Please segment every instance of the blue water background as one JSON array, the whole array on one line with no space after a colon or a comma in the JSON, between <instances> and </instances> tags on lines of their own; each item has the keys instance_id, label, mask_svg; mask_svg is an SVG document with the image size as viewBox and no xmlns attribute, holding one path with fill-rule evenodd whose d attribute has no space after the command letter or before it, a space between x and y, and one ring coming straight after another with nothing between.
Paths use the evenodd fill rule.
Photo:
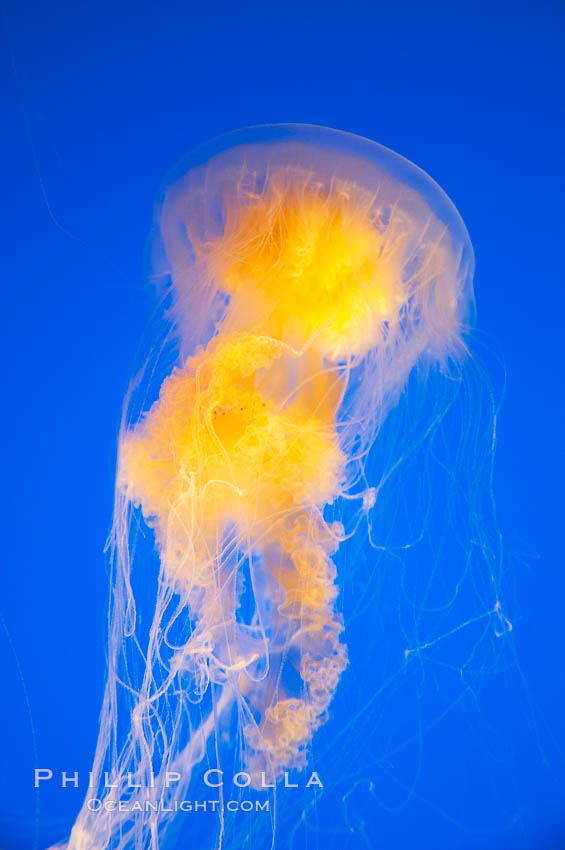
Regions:
<instances>
[{"instance_id":1,"label":"blue water background","mask_svg":"<svg viewBox=\"0 0 565 850\"><path fill-rule=\"evenodd\" d=\"M448 192L463 216L475 247L477 318L499 390L502 358L507 385L498 422L494 486L507 557L505 612L513 624L514 665L498 671L469 697L482 721L470 736L464 712L451 712L425 742L423 784L398 807L385 805L386 793L361 785L352 811L353 847L501 850L557 850L565 846L563 391L564 241L563 199L565 2L485 2L311 3L98 3L6 3L2 42L2 228L3 384L2 445L4 545L1 590L0 847L10 850L44 847L69 832L83 792L45 787L38 802L33 786L33 767L88 771L94 747L103 685L108 574L103 551L111 521L115 451L121 405L138 342L152 309L144 278L143 253L155 192L165 172L192 147L221 132L249 124L289 121L328 125L373 138L419 164ZM344 838L331 830L300 846L343 848ZM501 750L476 751L475 736L506 741ZM364 744L368 754L382 746L377 727ZM388 771L405 770L391 758Z\"/></svg>"}]
</instances>

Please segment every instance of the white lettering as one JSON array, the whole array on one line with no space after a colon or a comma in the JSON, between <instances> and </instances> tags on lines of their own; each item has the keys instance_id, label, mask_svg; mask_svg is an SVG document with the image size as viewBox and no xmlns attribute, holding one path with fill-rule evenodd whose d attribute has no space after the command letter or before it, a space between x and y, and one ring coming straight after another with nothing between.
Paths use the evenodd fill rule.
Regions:
<instances>
[{"instance_id":1,"label":"white lettering","mask_svg":"<svg viewBox=\"0 0 565 850\"><path fill-rule=\"evenodd\" d=\"M77 789L79 783L78 776L78 772L73 772L72 776L68 776L66 772L62 771L61 787L67 787L67 784L72 783Z\"/></svg>"},{"instance_id":2,"label":"white lettering","mask_svg":"<svg viewBox=\"0 0 565 850\"><path fill-rule=\"evenodd\" d=\"M261 777L261 787L265 789L268 788L273 788L275 787L275 783L269 784L271 783L267 783L266 776L265 772L262 772Z\"/></svg>"},{"instance_id":3,"label":"white lettering","mask_svg":"<svg viewBox=\"0 0 565 850\"><path fill-rule=\"evenodd\" d=\"M244 772L239 772L234 775L233 780L234 784L240 787L248 787L251 782L251 778L249 774Z\"/></svg>"},{"instance_id":4,"label":"white lettering","mask_svg":"<svg viewBox=\"0 0 565 850\"><path fill-rule=\"evenodd\" d=\"M39 781L50 780L53 776L53 772L49 769L35 769L35 778L34 787L37 788L39 787Z\"/></svg>"},{"instance_id":5,"label":"white lettering","mask_svg":"<svg viewBox=\"0 0 565 850\"><path fill-rule=\"evenodd\" d=\"M313 772L310 777L306 785L307 788L312 785L316 785L322 788L324 787L322 782L317 772Z\"/></svg>"},{"instance_id":6,"label":"white lettering","mask_svg":"<svg viewBox=\"0 0 565 850\"><path fill-rule=\"evenodd\" d=\"M297 788L299 784L290 783L289 780L289 776L288 772L284 772L284 787L287 788Z\"/></svg>"},{"instance_id":7,"label":"white lettering","mask_svg":"<svg viewBox=\"0 0 565 850\"><path fill-rule=\"evenodd\" d=\"M204 780L205 784L209 787L221 787L223 784L223 771L218 769L210 769L205 772L204 776ZM210 780L210 774L218 774L219 782L215 783Z\"/></svg>"}]
</instances>

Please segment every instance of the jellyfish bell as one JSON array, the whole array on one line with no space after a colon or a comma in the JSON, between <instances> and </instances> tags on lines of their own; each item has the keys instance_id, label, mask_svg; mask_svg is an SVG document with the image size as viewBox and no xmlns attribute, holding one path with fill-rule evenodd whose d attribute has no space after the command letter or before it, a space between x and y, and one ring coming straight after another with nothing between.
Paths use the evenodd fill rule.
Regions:
<instances>
[{"instance_id":1,"label":"jellyfish bell","mask_svg":"<svg viewBox=\"0 0 565 850\"><path fill-rule=\"evenodd\" d=\"M463 334L473 319L473 253L467 231L457 211L440 187L415 165L377 143L337 130L300 125L278 125L234 131L197 149L166 182L156 208L154 270L172 296L171 318L179 332L185 356L216 333L249 329L275 337L294 350L309 353L291 367L293 376L304 362L311 378L316 360L327 368L342 366L358 371L348 383L351 418L363 423L347 433L351 443L356 438L367 446L377 421L396 400L416 362L444 364L465 355ZM280 360L268 379L278 387L289 379L289 356ZM334 388L333 415L344 401ZM372 423L365 438L361 432L366 422Z\"/></svg>"},{"instance_id":2,"label":"jellyfish bell","mask_svg":"<svg viewBox=\"0 0 565 850\"><path fill-rule=\"evenodd\" d=\"M378 505L379 492L367 482L366 460L380 427L416 367L444 369L465 355L464 335L472 314L472 248L460 216L440 188L414 165L376 143L334 130L300 125L276 125L236 131L196 149L165 182L155 207L151 277L161 284L168 356L160 342L131 387L120 434L113 539L114 579L110 627L109 671L94 772L100 779L99 797L120 800L170 794L163 777L174 770L189 778L202 762L219 771L229 756L257 788L276 784L292 770L305 768L314 734L325 724L348 659L338 595L336 555L350 531L326 509L342 500L355 497L364 516ZM69 849L114 847L159 847L172 818L158 810L136 819L118 811L92 813L85 802L68 845ZM152 610L137 618L137 599L150 581L154 584ZM145 778L134 792L125 783L129 773ZM156 552L157 570L150 569L146 542ZM219 841L227 828L221 816Z\"/></svg>"},{"instance_id":3,"label":"jellyfish bell","mask_svg":"<svg viewBox=\"0 0 565 850\"><path fill-rule=\"evenodd\" d=\"M156 210L154 258L159 256L157 274L169 275L175 297L175 311L190 347L198 337L204 342L211 301L219 292L237 300L237 308L229 312L232 327L278 323L283 335L302 345L309 337L323 356L340 361L395 342L406 327L398 327L390 340L382 331L407 313L405 323L428 319L428 346L438 354L449 344L456 347L461 326L468 320L472 298L473 256L468 234L458 212L439 186L414 164L376 143L345 132L303 125L278 125L237 130L198 148L174 172L164 186Z\"/></svg>"}]
</instances>

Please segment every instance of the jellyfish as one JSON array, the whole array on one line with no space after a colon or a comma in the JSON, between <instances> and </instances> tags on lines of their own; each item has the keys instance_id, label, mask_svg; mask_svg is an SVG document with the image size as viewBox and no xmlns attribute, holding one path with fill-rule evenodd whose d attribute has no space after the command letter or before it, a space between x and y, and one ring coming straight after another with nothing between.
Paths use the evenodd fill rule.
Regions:
<instances>
[{"instance_id":1,"label":"jellyfish","mask_svg":"<svg viewBox=\"0 0 565 850\"><path fill-rule=\"evenodd\" d=\"M381 489L371 481L368 458L381 439L385 423L416 379L422 395L438 374L450 381L468 357L467 335L473 315L473 255L467 231L453 204L431 178L405 159L374 142L336 130L300 125L277 125L236 131L198 148L168 177L158 195L150 244L150 277L159 290L159 315L147 354L127 393L119 437L114 518L110 544L112 571L107 682L89 791L65 848L76 850L166 848L182 833L174 801L185 797L198 775L205 774L219 795L206 847L232 846L222 783L223 774L238 772L238 787L276 799L280 787L306 770L313 742L331 716L332 702L348 667L348 625L339 609L340 549L366 532L368 515L380 511ZM275 805L262 814L274 836L277 818ZM244 846L251 835L240 828L236 846Z\"/></svg>"}]
</instances>

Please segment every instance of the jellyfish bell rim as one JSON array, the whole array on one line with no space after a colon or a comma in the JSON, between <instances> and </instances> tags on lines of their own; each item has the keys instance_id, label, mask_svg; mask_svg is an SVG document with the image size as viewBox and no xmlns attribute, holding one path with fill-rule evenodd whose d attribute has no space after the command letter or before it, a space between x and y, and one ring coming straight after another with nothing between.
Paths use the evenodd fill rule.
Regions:
<instances>
[{"instance_id":1,"label":"jellyfish bell rim","mask_svg":"<svg viewBox=\"0 0 565 850\"><path fill-rule=\"evenodd\" d=\"M374 154L377 150L383 159L396 164L399 172L392 175L416 189L424 186L434 194L438 212L441 207L440 201L457 222L464 234L469 238L466 226L457 208L449 196L431 175L411 160L379 142L349 131L316 124L292 122L273 123L250 125L223 132L193 147L167 171L157 193L157 197L190 170L204 164L226 150L246 145L290 141L296 141L338 151L338 145L327 143L331 140L343 139L346 143L341 152L362 157L373 163L380 164ZM404 174L410 175L409 179L404 179Z\"/></svg>"},{"instance_id":2,"label":"jellyfish bell rim","mask_svg":"<svg viewBox=\"0 0 565 850\"><path fill-rule=\"evenodd\" d=\"M246 126L223 132L193 147L167 171L155 196L153 223L146 246L146 266L149 278L156 282L166 276L167 265L160 229L160 221L166 196L181 185L184 179L200 168L211 165L216 157L237 149L291 143L305 147L317 147L324 151L362 162L368 168L372 167L387 174L399 185L403 185L420 197L439 221L443 222L459 252L465 296L460 320L463 333L474 326L476 317L473 284L475 261L471 239L462 217L453 201L437 182L423 169L407 158L381 143L349 131L308 123L286 122L274 122Z\"/></svg>"},{"instance_id":3,"label":"jellyfish bell rim","mask_svg":"<svg viewBox=\"0 0 565 850\"><path fill-rule=\"evenodd\" d=\"M406 184L423 196L430 207L440 218L456 226L462 243L466 243L470 253L469 260L474 261L471 239L463 219L452 199L431 175L411 160L379 142L349 131L316 124L292 122L280 122L245 126L221 133L193 147L167 171L156 194L157 205L162 200L166 191L191 170L203 165L227 150L245 146L293 141L316 146L364 159L389 171L395 179ZM335 144L340 139L343 145ZM470 265L471 275L474 268Z\"/></svg>"}]
</instances>

